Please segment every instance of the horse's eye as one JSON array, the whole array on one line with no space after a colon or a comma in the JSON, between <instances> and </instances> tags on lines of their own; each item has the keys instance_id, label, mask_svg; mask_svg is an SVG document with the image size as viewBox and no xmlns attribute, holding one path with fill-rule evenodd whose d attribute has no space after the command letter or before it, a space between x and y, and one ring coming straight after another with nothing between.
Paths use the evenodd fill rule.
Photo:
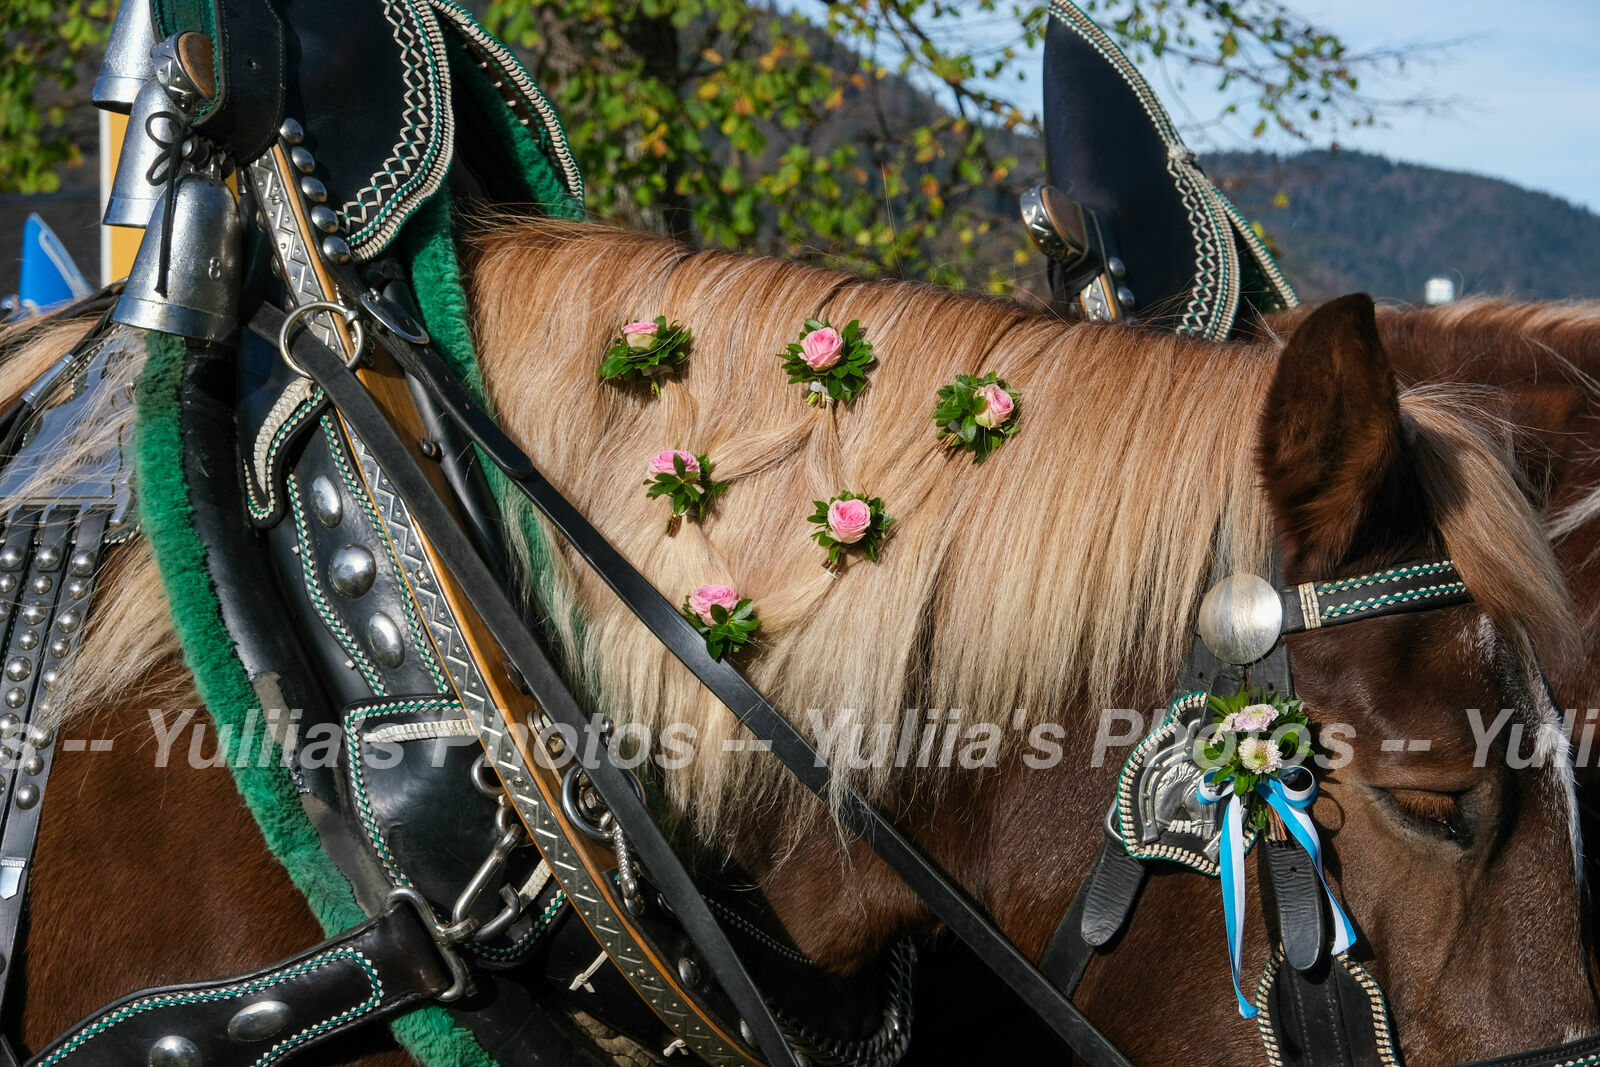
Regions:
<instances>
[{"instance_id":1,"label":"horse's eye","mask_svg":"<svg viewBox=\"0 0 1600 1067\"><path fill-rule=\"evenodd\" d=\"M1471 844L1471 829L1461 810L1460 794L1425 790L1391 788L1380 790L1393 814L1406 826L1466 848Z\"/></svg>"}]
</instances>

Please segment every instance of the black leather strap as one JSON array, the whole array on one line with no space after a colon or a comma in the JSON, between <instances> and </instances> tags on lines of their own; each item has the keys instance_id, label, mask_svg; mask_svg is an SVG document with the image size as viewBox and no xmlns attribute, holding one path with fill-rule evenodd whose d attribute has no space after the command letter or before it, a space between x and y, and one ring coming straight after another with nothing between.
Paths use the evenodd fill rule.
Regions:
<instances>
[{"instance_id":1,"label":"black leather strap","mask_svg":"<svg viewBox=\"0 0 1600 1067\"><path fill-rule=\"evenodd\" d=\"M427 480L372 397L340 358L303 330L293 340L293 357L325 391L347 422L372 451L419 526L427 532L436 553L548 716L585 736L591 734L591 724L542 648L528 631L521 616ZM754 1034L758 1047L772 1064L799 1066L764 1000L669 843L661 833L627 775L607 757L585 770L683 927L699 947L707 965ZM250 328L265 337L275 338L284 319L282 312L264 304Z\"/></svg>"},{"instance_id":2,"label":"black leather strap","mask_svg":"<svg viewBox=\"0 0 1600 1067\"><path fill-rule=\"evenodd\" d=\"M1146 878L1145 864L1129 855L1118 840L1107 834L1093 863L1040 961L1040 970L1066 996L1072 996L1097 950L1109 950L1131 914Z\"/></svg>"},{"instance_id":3,"label":"black leather strap","mask_svg":"<svg viewBox=\"0 0 1600 1067\"><path fill-rule=\"evenodd\" d=\"M178 1053L193 1048L191 1058L175 1056L158 1062L204 1064L208 1067L244 1067L268 1064L336 1034L403 1013L429 1000L451 983L432 936L415 910L401 903L374 918L295 957L253 973L222 981L148 989L121 999L85 1019L29 1061L29 1067L110 1067L158 1061L150 1054L160 1041Z\"/></svg>"},{"instance_id":4,"label":"black leather strap","mask_svg":"<svg viewBox=\"0 0 1600 1067\"><path fill-rule=\"evenodd\" d=\"M379 338L402 366L421 383L585 559L638 618L756 737L769 743L773 754L811 791L825 799L830 797L830 769L820 754L731 664L710 657L704 640L675 607L617 552L574 506L539 474L531 459L476 405L431 351L380 333ZM842 820L1070 1047L1090 1064L1127 1064L1121 1053L999 932L977 906L922 854L881 814L854 793L847 793L839 807ZM371 399L335 356L303 331L294 343L294 355L350 419L346 403L371 406ZM546 685L562 685L556 677L538 680L524 672L536 694ZM272 329L282 316L272 309L268 322ZM485 612L485 621L501 640L500 630ZM516 653L505 649L521 670ZM365 428L356 430L373 443ZM413 502L401 488L408 507ZM389 456L379 453L387 468Z\"/></svg>"},{"instance_id":5,"label":"black leather strap","mask_svg":"<svg viewBox=\"0 0 1600 1067\"><path fill-rule=\"evenodd\" d=\"M287 66L284 22L268 0L211 0L215 16L214 56L217 93L195 124L195 130L223 148L236 163L249 163L272 147L285 112Z\"/></svg>"},{"instance_id":6,"label":"black leather strap","mask_svg":"<svg viewBox=\"0 0 1600 1067\"><path fill-rule=\"evenodd\" d=\"M1297 842L1286 840L1264 840L1260 861L1263 884L1270 887L1263 894L1271 899L1277 933L1284 950L1286 963L1297 970L1308 971L1322 959L1327 928L1324 918L1323 894L1320 880L1309 856Z\"/></svg>"},{"instance_id":7,"label":"black leather strap","mask_svg":"<svg viewBox=\"0 0 1600 1067\"><path fill-rule=\"evenodd\" d=\"M1282 633L1287 634L1385 616L1468 603L1472 598L1459 574L1449 560L1436 559L1410 563L1383 571L1343 579L1304 583L1278 589L1284 613Z\"/></svg>"}]
</instances>

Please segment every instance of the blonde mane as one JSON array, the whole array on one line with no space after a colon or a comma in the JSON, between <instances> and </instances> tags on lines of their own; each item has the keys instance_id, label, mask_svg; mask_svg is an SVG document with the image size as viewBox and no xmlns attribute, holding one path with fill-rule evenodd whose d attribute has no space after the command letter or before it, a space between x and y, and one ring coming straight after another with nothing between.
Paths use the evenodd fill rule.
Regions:
<instances>
[{"instance_id":1,"label":"blonde mane","mask_svg":"<svg viewBox=\"0 0 1600 1067\"><path fill-rule=\"evenodd\" d=\"M1169 687L1188 645L1198 596L1209 576L1264 567L1271 525L1254 464L1255 437L1278 346L1206 344L1152 331L1067 324L990 299L723 252L696 252L660 238L583 224L541 222L497 227L475 241L469 297L482 371L502 421L552 480L670 600L709 582L732 584L757 601L761 642L740 660L758 687L803 730L848 719L870 737L899 723L905 709L952 709L1003 726L1006 744L1023 739L1019 724L1068 720L1081 733L1084 708L1133 707ZM775 761L725 749L747 735L548 530L548 566L529 567L567 656L601 711L660 735L673 722L694 727L697 758L662 778L670 806L709 836L732 817L794 797ZM1446 546L1496 622L1551 650L1570 625L1553 560L1511 476L1507 442L1449 392L1431 388L1404 396ZM145 545L124 549L72 687L71 707L86 710L177 656ZM777 355L811 316L861 322L879 358L868 389L849 407L812 409L781 372ZM959 374L993 370L1022 392L1020 432L981 467L940 448L930 417L937 389ZM622 323L661 314L693 329L693 354L657 397L597 380L598 359ZM898 522L878 564L855 560L836 578L808 536L811 504L848 488L881 497ZM667 447L709 454L716 478L732 484L709 518L663 537L666 504L644 497L646 460ZM81 322L23 345L0 366L0 395L14 395L55 357ZM906 772L836 761L837 778L880 797ZM524 560L547 555L523 544Z\"/></svg>"}]
</instances>

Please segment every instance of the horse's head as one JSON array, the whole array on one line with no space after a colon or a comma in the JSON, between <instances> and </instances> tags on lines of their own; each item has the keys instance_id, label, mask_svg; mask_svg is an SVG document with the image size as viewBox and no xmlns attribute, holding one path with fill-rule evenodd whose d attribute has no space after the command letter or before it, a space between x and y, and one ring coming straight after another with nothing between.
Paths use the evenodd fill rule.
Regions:
<instances>
[{"instance_id":1,"label":"horse's head","mask_svg":"<svg viewBox=\"0 0 1600 1067\"><path fill-rule=\"evenodd\" d=\"M1257 456L1291 583L1361 574L1431 554L1450 556L1475 597L1470 604L1315 630L1287 639L1294 684L1339 765L1325 772L1315 814L1330 850L1330 868L1388 999L1408 1064L1450 1063L1563 1041L1594 1029L1595 1004L1586 974L1571 763L1559 716L1547 697L1538 663L1572 654L1570 610L1540 528L1508 470L1509 456L1491 426L1438 390L1399 391L1366 297L1349 297L1327 305L1305 320L1287 344L1262 409Z\"/></svg>"}]
</instances>

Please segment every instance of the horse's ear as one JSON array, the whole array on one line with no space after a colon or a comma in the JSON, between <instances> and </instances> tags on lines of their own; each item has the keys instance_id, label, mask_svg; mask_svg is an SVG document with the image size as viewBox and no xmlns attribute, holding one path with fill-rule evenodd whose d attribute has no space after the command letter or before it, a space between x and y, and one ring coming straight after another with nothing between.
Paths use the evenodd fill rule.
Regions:
<instances>
[{"instance_id":1,"label":"horse's ear","mask_svg":"<svg viewBox=\"0 0 1600 1067\"><path fill-rule=\"evenodd\" d=\"M1576 431L1579 417L1587 411L1588 394L1575 384L1556 383L1552 384L1517 384L1504 388L1501 416L1513 429L1515 457L1524 477L1530 501L1538 510L1548 507L1564 466L1578 461L1581 441Z\"/></svg>"},{"instance_id":2,"label":"horse's ear","mask_svg":"<svg viewBox=\"0 0 1600 1067\"><path fill-rule=\"evenodd\" d=\"M1268 393L1258 437L1258 466L1287 551L1289 570L1298 573L1324 573L1350 557L1415 539L1423 530L1418 492L1409 492L1411 477L1404 461L1403 432L1395 373L1379 338L1372 299L1364 293L1328 301L1304 319L1287 342Z\"/></svg>"}]
</instances>

